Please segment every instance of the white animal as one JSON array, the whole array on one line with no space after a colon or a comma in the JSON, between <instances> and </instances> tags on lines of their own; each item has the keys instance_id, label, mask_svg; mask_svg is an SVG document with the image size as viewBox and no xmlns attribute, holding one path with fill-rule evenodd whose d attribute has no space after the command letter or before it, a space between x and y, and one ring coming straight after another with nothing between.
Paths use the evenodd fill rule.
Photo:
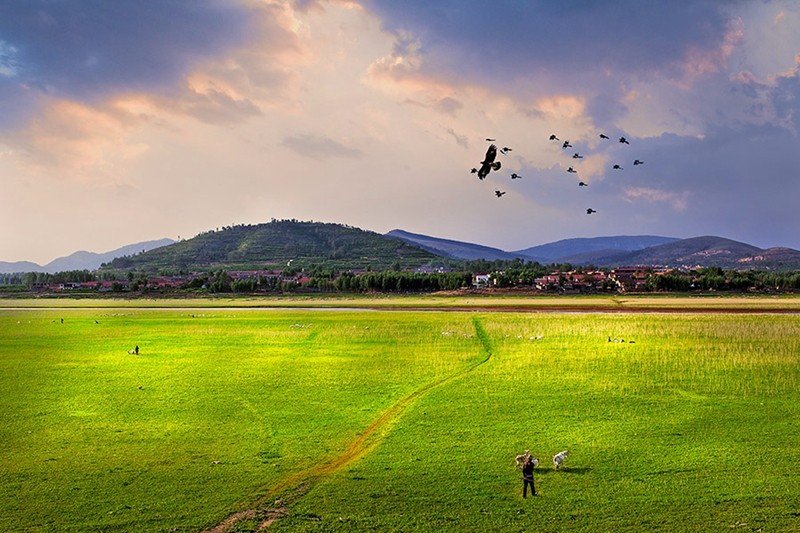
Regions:
<instances>
[{"instance_id":1,"label":"white animal","mask_svg":"<svg viewBox=\"0 0 800 533\"><path fill-rule=\"evenodd\" d=\"M553 456L554 470L560 469L559 468L564 461L568 453L568 450L563 450Z\"/></svg>"},{"instance_id":2,"label":"white animal","mask_svg":"<svg viewBox=\"0 0 800 533\"><path fill-rule=\"evenodd\" d=\"M516 455L515 460L516 466L518 467L522 465L527 459L530 455L530 450L526 449L524 453Z\"/></svg>"},{"instance_id":3,"label":"white animal","mask_svg":"<svg viewBox=\"0 0 800 533\"><path fill-rule=\"evenodd\" d=\"M539 458L531 457L530 450L526 449L524 453L516 455L515 460L517 468L518 467L522 466L529 458L533 461L534 467L538 466L539 462Z\"/></svg>"}]
</instances>

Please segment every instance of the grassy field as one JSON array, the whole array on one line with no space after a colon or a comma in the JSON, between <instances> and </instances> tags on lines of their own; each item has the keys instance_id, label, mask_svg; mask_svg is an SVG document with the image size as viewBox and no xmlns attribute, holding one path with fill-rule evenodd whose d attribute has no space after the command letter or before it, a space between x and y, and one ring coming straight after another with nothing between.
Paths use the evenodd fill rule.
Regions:
<instances>
[{"instance_id":1,"label":"grassy field","mask_svg":"<svg viewBox=\"0 0 800 533\"><path fill-rule=\"evenodd\" d=\"M380 309L491 309L594 310L603 311L686 310L778 311L800 313L800 295L752 295L730 294L721 296L715 293L684 295L661 294L645 295L579 295L570 296L532 295L510 292L488 293L446 293L398 295L385 295L379 294L357 295L335 294L325 295L239 296L233 297L221 295L206 298L176 297L103 297L83 296L78 298L53 296L33 298L0 299L0 307L27 309L43 308L58 309L123 308L224 308L301 309L308 308L361 309L365 308Z\"/></svg>"},{"instance_id":2,"label":"grassy field","mask_svg":"<svg viewBox=\"0 0 800 533\"><path fill-rule=\"evenodd\" d=\"M236 513L230 530L249 531L274 516L270 531L796 531L800 520L800 315L788 314L576 312L552 313L238 308L218 301L163 308L80 305L5 305L0 322L0 531L203 531ZM521 476L512 459L527 447L542 460L536 472L537 498L521 499ZM562 449L571 450L564 469L554 473L550 457ZM138 343L140 355L127 353Z\"/></svg>"}]
</instances>

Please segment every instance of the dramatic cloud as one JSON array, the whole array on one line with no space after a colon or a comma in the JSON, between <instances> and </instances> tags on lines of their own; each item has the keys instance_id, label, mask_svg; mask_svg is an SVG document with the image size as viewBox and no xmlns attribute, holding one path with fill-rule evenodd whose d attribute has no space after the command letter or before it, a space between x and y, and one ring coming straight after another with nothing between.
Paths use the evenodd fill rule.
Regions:
<instances>
[{"instance_id":1,"label":"dramatic cloud","mask_svg":"<svg viewBox=\"0 0 800 533\"><path fill-rule=\"evenodd\" d=\"M381 231L398 228L515 250L566 237L642 233L682 237L716 234L757 244L800 247L795 227L800 165L800 5L790 0L731 2L688 0L682 2L505 0L489 3L455 1L323 0L74 1L14 0L0 4L0 168L5 192L0 197L0 225L23 229L0 236L0 259L48 261L81 248L102 251L145 239L194 234L221 225L262 222L273 217L325 220ZM499 157L504 167L481 182L470 172L484 157L488 137L513 150Z\"/></svg>"},{"instance_id":2,"label":"dramatic cloud","mask_svg":"<svg viewBox=\"0 0 800 533\"><path fill-rule=\"evenodd\" d=\"M120 0L112 2L81 1L57 2L42 0L7 1L0 5L0 37L5 44L2 49L7 59L9 50L13 51L13 75L3 83L17 83L54 96L90 101L107 96L116 91L150 90L168 87L175 83L199 61L236 44L241 44L249 35L248 18L251 10L233 4L215 1L156 1Z\"/></svg>"}]
</instances>

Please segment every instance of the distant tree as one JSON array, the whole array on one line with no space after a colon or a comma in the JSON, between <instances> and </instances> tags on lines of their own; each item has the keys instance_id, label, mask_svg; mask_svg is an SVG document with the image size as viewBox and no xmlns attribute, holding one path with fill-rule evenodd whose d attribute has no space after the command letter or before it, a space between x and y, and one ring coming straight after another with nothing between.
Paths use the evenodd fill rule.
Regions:
<instances>
[{"instance_id":1,"label":"distant tree","mask_svg":"<svg viewBox=\"0 0 800 533\"><path fill-rule=\"evenodd\" d=\"M233 292L240 293L256 292L258 288L258 280L254 278L249 279L242 279L234 280L231 284L231 289Z\"/></svg>"},{"instance_id":2,"label":"distant tree","mask_svg":"<svg viewBox=\"0 0 800 533\"><path fill-rule=\"evenodd\" d=\"M217 292L221 293L232 292L232 284L233 280L225 270L220 270L212 276L211 281L208 287L211 292Z\"/></svg>"}]
</instances>

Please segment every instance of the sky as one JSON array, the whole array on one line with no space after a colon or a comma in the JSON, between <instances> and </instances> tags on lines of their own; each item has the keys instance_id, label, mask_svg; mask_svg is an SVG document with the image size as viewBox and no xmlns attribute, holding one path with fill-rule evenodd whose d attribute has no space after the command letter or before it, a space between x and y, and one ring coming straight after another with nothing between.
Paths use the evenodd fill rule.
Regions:
<instances>
[{"instance_id":1,"label":"sky","mask_svg":"<svg viewBox=\"0 0 800 533\"><path fill-rule=\"evenodd\" d=\"M224 226L292 219L340 223L382 233L396 229L512 250L568 238L620 235L720 236L763 247L800 247L800 6L796 0L682 0L677 2L566 0L295 0L3 0L0 9L0 260L44 263L80 250L106 252L131 243L163 238L184 239ZM489 142L512 149L496 156L502 167L481 181L471 170L483 161Z\"/></svg>"}]
</instances>

